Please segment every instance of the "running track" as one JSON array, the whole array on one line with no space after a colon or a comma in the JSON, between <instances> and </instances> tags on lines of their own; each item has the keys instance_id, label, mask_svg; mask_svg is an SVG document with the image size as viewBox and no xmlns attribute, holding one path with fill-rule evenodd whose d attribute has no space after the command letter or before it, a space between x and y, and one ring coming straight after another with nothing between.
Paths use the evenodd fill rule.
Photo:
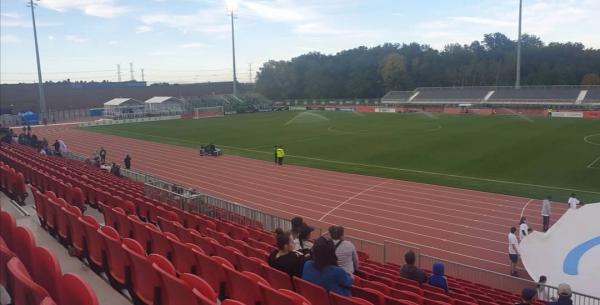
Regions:
<instances>
[{"instance_id":1,"label":"running track","mask_svg":"<svg viewBox=\"0 0 600 305\"><path fill-rule=\"evenodd\" d=\"M207 193L286 218L300 216L312 225L325 228L332 224L339 224L346 227L346 234L381 243L385 240L406 242L420 246L422 253L504 273L508 273L507 236L510 226L518 226L518 221L523 210L531 228L541 230L540 200L397 180L329 171L290 165L278 166L269 162L233 156L214 157L199 157L196 149L96 133L80 130L67 125L35 129L36 134L46 137L50 143L59 138L64 139L70 150L89 156L102 145L107 151L107 159L120 163L126 154L132 155L132 168L172 181L201 190ZM556 221L566 210L566 204L553 204L552 222Z\"/></svg>"}]
</instances>

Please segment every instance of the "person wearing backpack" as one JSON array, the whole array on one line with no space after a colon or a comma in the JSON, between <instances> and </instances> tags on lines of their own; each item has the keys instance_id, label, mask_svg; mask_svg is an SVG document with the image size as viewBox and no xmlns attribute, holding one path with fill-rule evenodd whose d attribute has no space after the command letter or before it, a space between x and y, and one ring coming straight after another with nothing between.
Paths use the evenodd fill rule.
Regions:
<instances>
[{"instance_id":1,"label":"person wearing backpack","mask_svg":"<svg viewBox=\"0 0 600 305\"><path fill-rule=\"evenodd\" d=\"M335 253L338 259L338 265L346 271L347 273L352 274L358 269L359 265L358 255L355 247L352 242L343 239L344 235L344 228L341 226L336 225L329 227L328 232L334 244L335 249Z\"/></svg>"}]
</instances>

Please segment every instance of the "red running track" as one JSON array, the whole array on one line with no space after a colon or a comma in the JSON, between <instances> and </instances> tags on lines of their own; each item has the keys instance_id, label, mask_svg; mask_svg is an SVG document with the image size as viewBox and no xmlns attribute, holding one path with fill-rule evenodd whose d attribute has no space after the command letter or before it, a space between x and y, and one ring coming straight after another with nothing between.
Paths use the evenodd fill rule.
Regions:
<instances>
[{"instance_id":1,"label":"red running track","mask_svg":"<svg viewBox=\"0 0 600 305\"><path fill-rule=\"evenodd\" d=\"M348 235L381 243L385 240L411 243L419 246L422 253L498 272L508 273L507 236L510 226L518 226L518 221L523 210L531 228L541 230L540 201L526 198L390 179L337 172L290 165L278 166L273 163L234 156L210 157L199 157L197 149L89 132L67 126L55 126L36 130L37 134L45 137L51 142L60 137L66 142L70 150L90 156L102 145L108 152L107 156L109 160L121 163L126 153L132 155L132 168L201 190L214 196L240 203L282 217L301 216L312 225L325 228L334 223L345 226ZM566 211L566 204L554 204L552 221L556 220Z\"/></svg>"}]
</instances>

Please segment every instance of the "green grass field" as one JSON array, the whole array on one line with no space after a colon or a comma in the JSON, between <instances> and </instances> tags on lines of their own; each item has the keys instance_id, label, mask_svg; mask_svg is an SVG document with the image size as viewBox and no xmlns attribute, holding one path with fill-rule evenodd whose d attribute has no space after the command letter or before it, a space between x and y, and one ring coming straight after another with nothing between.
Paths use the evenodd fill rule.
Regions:
<instances>
[{"instance_id":1,"label":"green grass field","mask_svg":"<svg viewBox=\"0 0 600 305\"><path fill-rule=\"evenodd\" d=\"M529 118L502 116L497 117L456 115L358 113L311 111L248 114L196 120L179 120L94 127L92 131L184 146L194 147L211 142L223 148L225 153L272 161L272 145L283 144L287 154L286 163L290 163L333 170L401 179L538 198L551 194L557 200L564 201L573 190L585 202L600 202L600 120Z\"/></svg>"}]
</instances>

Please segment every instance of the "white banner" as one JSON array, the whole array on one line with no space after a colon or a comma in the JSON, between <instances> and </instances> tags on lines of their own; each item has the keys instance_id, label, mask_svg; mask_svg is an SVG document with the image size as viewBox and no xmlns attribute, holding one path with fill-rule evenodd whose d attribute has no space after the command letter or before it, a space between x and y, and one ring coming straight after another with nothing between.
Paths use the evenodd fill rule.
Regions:
<instances>
[{"instance_id":1,"label":"white banner","mask_svg":"<svg viewBox=\"0 0 600 305\"><path fill-rule=\"evenodd\" d=\"M556 117L571 118L583 118L583 112L552 112L552 117Z\"/></svg>"},{"instance_id":2,"label":"white banner","mask_svg":"<svg viewBox=\"0 0 600 305\"><path fill-rule=\"evenodd\" d=\"M374 112L389 113L395 113L396 111L396 109L394 108L375 108Z\"/></svg>"}]
</instances>

